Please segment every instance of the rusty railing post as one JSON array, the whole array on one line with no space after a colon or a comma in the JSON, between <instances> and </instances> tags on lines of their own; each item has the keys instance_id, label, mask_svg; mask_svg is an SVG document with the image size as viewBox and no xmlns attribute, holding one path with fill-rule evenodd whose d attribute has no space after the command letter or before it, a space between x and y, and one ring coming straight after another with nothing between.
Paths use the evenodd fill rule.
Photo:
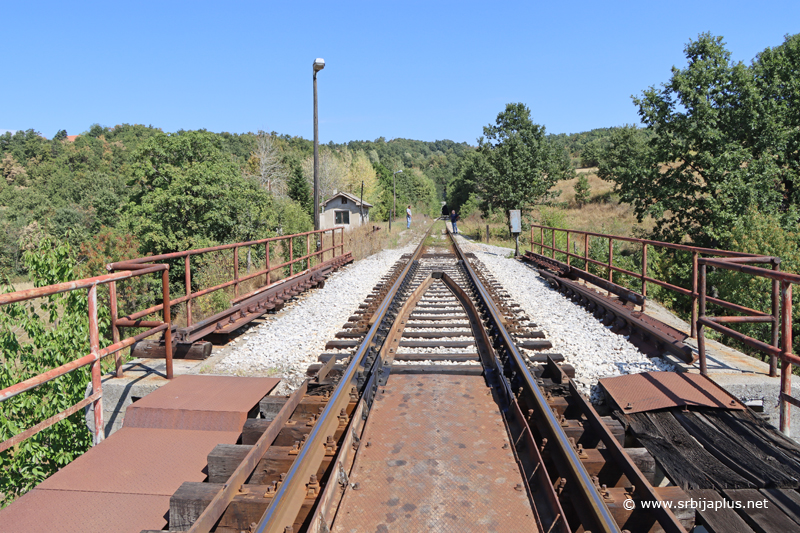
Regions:
<instances>
[{"instance_id":1,"label":"rusty railing post","mask_svg":"<svg viewBox=\"0 0 800 533\"><path fill-rule=\"evenodd\" d=\"M566 232L567 239L566 244L566 248L567 256L566 261L568 266L570 266L571 262L571 258L570 239L570 230L567 229Z\"/></svg>"},{"instance_id":2,"label":"rusty railing post","mask_svg":"<svg viewBox=\"0 0 800 533\"><path fill-rule=\"evenodd\" d=\"M692 251L692 306L691 313L690 336L692 338L698 338L697 326L696 325L698 314L698 261L699 255L697 251ZM703 276L705 276L706 269L704 264L703 269ZM705 284L702 289L704 293L705 289ZM705 314L704 310L701 315ZM705 293L702 297L705 298Z\"/></svg>"},{"instance_id":3,"label":"rusty railing post","mask_svg":"<svg viewBox=\"0 0 800 533\"><path fill-rule=\"evenodd\" d=\"M115 344L120 341L120 332L116 322L118 318L118 303L116 287L116 282L112 281L109 285L110 301L111 326L112 330L112 342ZM122 354L121 350L115 353L115 374L117 378L123 377L122 365L121 358Z\"/></svg>"},{"instance_id":4,"label":"rusty railing post","mask_svg":"<svg viewBox=\"0 0 800 533\"><path fill-rule=\"evenodd\" d=\"M294 271L294 267L293 246L293 239L294 238L290 237L288 238L289 242L289 249L290 255L289 262L290 276L293 275Z\"/></svg>"},{"instance_id":5,"label":"rusty railing post","mask_svg":"<svg viewBox=\"0 0 800 533\"><path fill-rule=\"evenodd\" d=\"M587 273L589 272L589 263L588 259L589 255L589 242L590 236L586 233L584 233L584 268Z\"/></svg>"},{"instance_id":6,"label":"rusty railing post","mask_svg":"<svg viewBox=\"0 0 800 533\"><path fill-rule=\"evenodd\" d=\"M270 284L271 271L270 266L270 244L268 240L265 244L265 270L266 268L265 286L271 285Z\"/></svg>"},{"instance_id":7,"label":"rusty railing post","mask_svg":"<svg viewBox=\"0 0 800 533\"><path fill-rule=\"evenodd\" d=\"M613 283L613 271L612 267L613 263L613 238L609 236L609 243L608 266L608 280Z\"/></svg>"},{"instance_id":8,"label":"rusty railing post","mask_svg":"<svg viewBox=\"0 0 800 533\"><path fill-rule=\"evenodd\" d=\"M772 280L772 304L771 308L773 319L771 334L771 343L773 347L779 348L781 311L780 294L780 282L777 280ZM777 377L777 358L774 354L770 354L769 359L770 370L769 371L769 377ZM780 263L773 257L772 270L776 271L780 270Z\"/></svg>"},{"instance_id":9,"label":"rusty railing post","mask_svg":"<svg viewBox=\"0 0 800 533\"><path fill-rule=\"evenodd\" d=\"M781 347L784 356L790 355L792 351L792 286L791 282L785 281L781 281L782 310L781 315ZM791 396L792 365L785 357L782 357L781 364L780 422L780 429L785 435L789 436L791 431L791 407L785 397Z\"/></svg>"},{"instance_id":10,"label":"rusty railing post","mask_svg":"<svg viewBox=\"0 0 800 533\"><path fill-rule=\"evenodd\" d=\"M544 239L544 227L540 225L540 255L544 255L544 245L543 247Z\"/></svg>"},{"instance_id":11,"label":"rusty railing post","mask_svg":"<svg viewBox=\"0 0 800 533\"><path fill-rule=\"evenodd\" d=\"M172 345L171 322L170 296L169 293L169 270L167 267L162 273L162 308L163 306L162 320L167 326L164 331L165 353L167 379L173 379L173 358Z\"/></svg>"},{"instance_id":12,"label":"rusty railing post","mask_svg":"<svg viewBox=\"0 0 800 533\"><path fill-rule=\"evenodd\" d=\"M186 290L185 293L187 297L191 296L191 266L190 262L191 254L187 254L185 258L185 286ZM187 298L186 305L187 326L192 326L192 299Z\"/></svg>"},{"instance_id":13,"label":"rusty railing post","mask_svg":"<svg viewBox=\"0 0 800 533\"><path fill-rule=\"evenodd\" d=\"M647 244L643 242L642 257L642 295L644 298L642 305L642 311L646 310L645 309L647 294L647 283L646 279L647 275Z\"/></svg>"},{"instance_id":14,"label":"rusty railing post","mask_svg":"<svg viewBox=\"0 0 800 533\"><path fill-rule=\"evenodd\" d=\"M101 362L99 356L99 335L97 305L97 285L92 285L88 290L89 335L91 352L97 359L91 365L92 394L99 394L99 396L93 403L94 424L95 430L93 444L96 445L103 441L104 437L104 427L102 403L102 383Z\"/></svg>"},{"instance_id":15,"label":"rusty railing post","mask_svg":"<svg viewBox=\"0 0 800 533\"><path fill-rule=\"evenodd\" d=\"M554 260L555 258L555 253L556 229L552 227L551 232L552 237L551 256Z\"/></svg>"},{"instance_id":16,"label":"rusty railing post","mask_svg":"<svg viewBox=\"0 0 800 533\"><path fill-rule=\"evenodd\" d=\"M311 264L310 239L311 235L309 232L306 236L306 257L307 255L306 264L306 269L310 269L311 268Z\"/></svg>"},{"instance_id":17,"label":"rusty railing post","mask_svg":"<svg viewBox=\"0 0 800 533\"><path fill-rule=\"evenodd\" d=\"M698 346L700 369L701 375L707 375L707 366L705 345L704 330L703 324L696 324L697 316L693 316L692 329L696 331L696 335ZM700 317L705 319L706 311L706 264L700 265L700 293L699 303Z\"/></svg>"},{"instance_id":18,"label":"rusty railing post","mask_svg":"<svg viewBox=\"0 0 800 533\"><path fill-rule=\"evenodd\" d=\"M239 294L239 285L238 281L239 277L239 273L238 269L239 265L238 258L238 247L233 247L233 258L234 268L233 272L234 276L234 296L238 298Z\"/></svg>"}]
</instances>

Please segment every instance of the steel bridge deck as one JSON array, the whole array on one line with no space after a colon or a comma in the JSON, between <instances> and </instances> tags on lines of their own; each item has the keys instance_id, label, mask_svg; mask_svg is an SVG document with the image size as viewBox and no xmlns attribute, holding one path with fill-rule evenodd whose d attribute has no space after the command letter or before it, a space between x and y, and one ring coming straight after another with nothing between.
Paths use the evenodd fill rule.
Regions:
<instances>
[{"instance_id":1,"label":"steel bridge deck","mask_svg":"<svg viewBox=\"0 0 800 533\"><path fill-rule=\"evenodd\" d=\"M365 431L350 481L359 484L360 490L347 491L332 531L336 533L407 531L465 532L472 531L538 531L534 517L500 412L482 376L432 375L391 375L385 388L378 392Z\"/></svg>"}]
</instances>

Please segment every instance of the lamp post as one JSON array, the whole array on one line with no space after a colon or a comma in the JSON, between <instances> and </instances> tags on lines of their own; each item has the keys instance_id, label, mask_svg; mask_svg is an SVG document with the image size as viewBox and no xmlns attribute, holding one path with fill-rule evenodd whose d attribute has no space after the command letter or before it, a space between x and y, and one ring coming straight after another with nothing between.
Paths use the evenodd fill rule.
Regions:
<instances>
[{"instance_id":1,"label":"lamp post","mask_svg":"<svg viewBox=\"0 0 800 533\"><path fill-rule=\"evenodd\" d=\"M320 227L319 198L319 181L318 177L319 169L319 150L318 127L318 114L317 91L317 72L323 69L325 65L325 61L321 58L316 58L313 64L313 105L314 109L313 113L314 127L314 180L313 193L314 211L314 229L319 231Z\"/></svg>"},{"instance_id":2,"label":"lamp post","mask_svg":"<svg viewBox=\"0 0 800 533\"><path fill-rule=\"evenodd\" d=\"M389 223L389 231L391 231L392 220L396 215L396 192L395 177L397 173L402 173L402 169L393 173L393 208L390 214Z\"/></svg>"}]
</instances>

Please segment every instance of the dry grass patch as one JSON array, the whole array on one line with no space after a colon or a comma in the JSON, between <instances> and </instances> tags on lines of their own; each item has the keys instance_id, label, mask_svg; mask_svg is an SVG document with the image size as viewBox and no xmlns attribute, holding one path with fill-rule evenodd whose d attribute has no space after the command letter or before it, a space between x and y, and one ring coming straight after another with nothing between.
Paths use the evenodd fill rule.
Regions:
<instances>
[{"instance_id":1,"label":"dry grass patch","mask_svg":"<svg viewBox=\"0 0 800 533\"><path fill-rule=\"evenodd\" d=\"M578 174L586 177L588 181L591 190L590 195L590 202L597 199L610 197L614 189L614 184L600 179L596 174L597 168L588 168L586 169L578 169ZM571 207L575 205L575 186L580 176L573 179L558 182L550 191L553 192L558 191L561 193L556 199L557 202L567 202Z\"/></svg>"}]
</instances>

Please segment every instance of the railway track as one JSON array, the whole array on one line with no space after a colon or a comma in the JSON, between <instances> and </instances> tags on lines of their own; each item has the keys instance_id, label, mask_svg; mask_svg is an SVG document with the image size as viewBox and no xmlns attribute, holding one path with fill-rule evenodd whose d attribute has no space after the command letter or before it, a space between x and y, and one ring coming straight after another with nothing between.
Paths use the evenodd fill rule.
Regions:
<instances>
[{"instance_id":1,"label":"railway track","mask_svg":"<svg viewBox=\"0 0 800 533\"><path fill-rule=\"evenodd\" d=\"M309 370L309 379L289 398L266 397L261 403L262 417L246 422L241 445L219 445L209 457L209 481L183 484L170 501L170 530L237 532L466 531L619 532L685 532L693 527L694 513L677 516L668 508L644 509L640 502L683 501L688 496L678 487L654 487L655 461L644 448L625 448L625 433L618 421L599 415L571 381L574 373L543 336L471 254L464 254L450 237L432 234L393 268Z\"/></svg>"}]
</instances>

